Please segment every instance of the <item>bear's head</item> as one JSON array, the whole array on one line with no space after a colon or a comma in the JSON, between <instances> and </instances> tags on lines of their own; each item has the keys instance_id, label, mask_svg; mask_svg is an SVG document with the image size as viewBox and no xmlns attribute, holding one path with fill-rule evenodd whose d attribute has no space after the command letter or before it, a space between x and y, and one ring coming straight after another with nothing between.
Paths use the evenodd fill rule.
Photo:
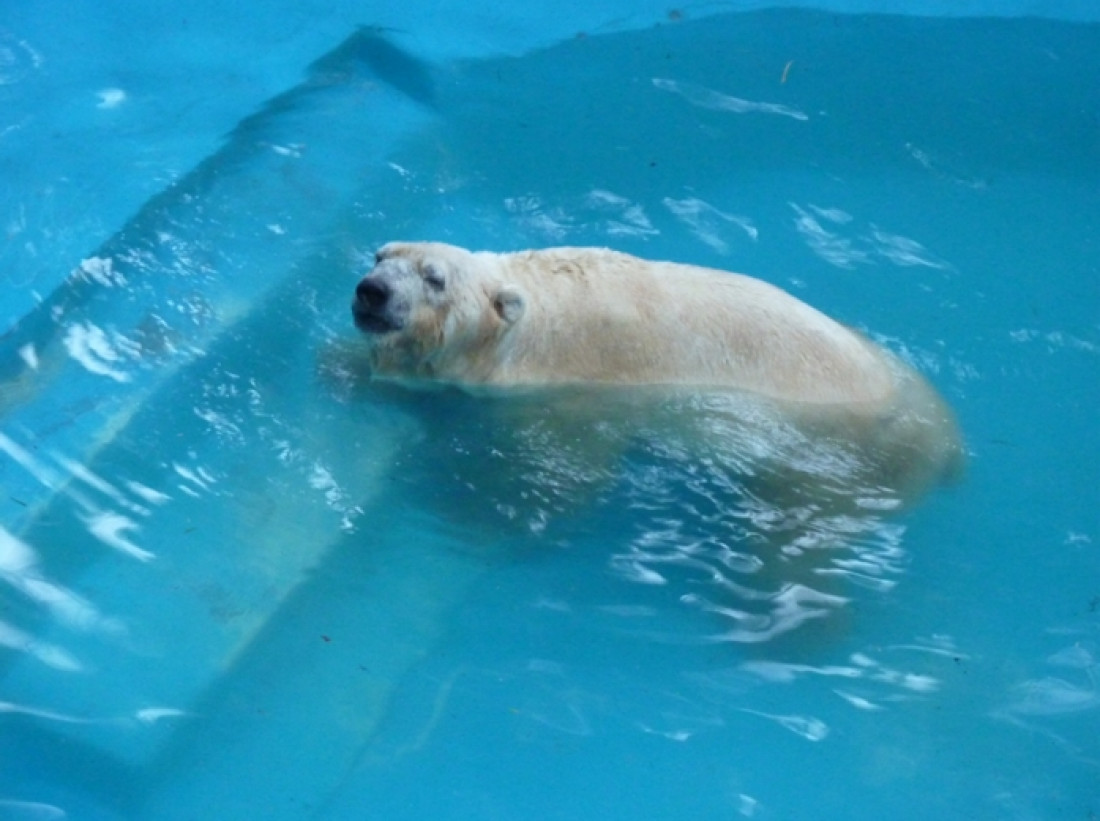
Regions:
<instances>
[{"instance_id":1,"label":"bear's head","mask_svg":"<svg viewBox=\"0 0 1100 821\"><path fill-rule=\"evenodd\" d=\"M355 324L371 340L372 368L381 375L452 379L477 378L479 370L490 367L500 339L524 314L525 299L515 287L504 283L494 254L478 254L447 244L391 242L377 252L373 269L359 281L351 307Z\"/></svg>"}]
</instances>

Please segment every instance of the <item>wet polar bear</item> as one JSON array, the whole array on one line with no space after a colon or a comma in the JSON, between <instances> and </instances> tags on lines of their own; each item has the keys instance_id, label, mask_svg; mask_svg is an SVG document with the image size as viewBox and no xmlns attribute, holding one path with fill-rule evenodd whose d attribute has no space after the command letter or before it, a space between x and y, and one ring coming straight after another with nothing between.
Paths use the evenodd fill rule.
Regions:
<instances>
[{"instance_id":1,"label":"wet polar bear","mask_svg":"<svg viewBox=\"0 0 1100 821\"><path fill-rule=\"evenodd\" d=\"M441 243L393 242L377 252L375 268L359 281L352 306L355 324L367 335L369 364L374 377L449 383L471 388L597 385L753 397L818 437L843 437L873 456L882 481L907 496L959 467L962 444L951 412L922 377L890 353L775 286L747 276L668 262L653 262L602 248L558 248L510 253L474 252Z\"/></svg>"}]
</instances>

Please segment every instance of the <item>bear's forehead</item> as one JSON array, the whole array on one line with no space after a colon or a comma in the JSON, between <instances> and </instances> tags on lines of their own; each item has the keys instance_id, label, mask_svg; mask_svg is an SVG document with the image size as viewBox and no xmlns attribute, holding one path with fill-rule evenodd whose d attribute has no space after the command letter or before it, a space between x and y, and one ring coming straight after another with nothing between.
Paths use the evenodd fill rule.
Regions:
<instances>
[{"instance_id":1,"label":"bear's forehead","mask_svg":"<svg viewBox=\"0 0 1100 821\"><path fill-rule=\"evenodd\" d=\"M378 260L388 259L398 257L408 257L415 248L408 243L400 242L390 242L382 246L375 255Z\"/></svg>"},{"instance_id":2,"label":"bear's forehead","mask_svg":"<svg viewBox=\"0 0 1100 821\"><path fill-rule=\"evenodd\" d=\"M440 260L457 261L460 255L458 248L442 243L422 243L392 242L382 246L377 255L379 259L386 259L399 257L418 264Z\"/></svg>"}]
</instances>

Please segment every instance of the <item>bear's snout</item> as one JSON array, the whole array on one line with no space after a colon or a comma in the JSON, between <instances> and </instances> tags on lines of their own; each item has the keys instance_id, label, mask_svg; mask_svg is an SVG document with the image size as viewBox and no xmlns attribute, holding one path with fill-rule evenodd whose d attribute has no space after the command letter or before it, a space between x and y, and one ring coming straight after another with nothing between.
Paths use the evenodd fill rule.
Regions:
<instances>
[{"instance_id":1,"label":"bear's snout","mask_svg":"<svg viewBox=\"0 0 1100 821\"><path fill-rule=\"evenodd\" d=\"M356 288L357 301L369 310L377 310L384 307L392 294L392 287L384 281L376 278L366 277L359 282Z\"/></svg>"},{"instance_id":2,"label":"bear's snout","mask_svg":"<svg viewBox=\"0 0 1100 821\"><path fill-rule=\"evenodd\" d=\"M352 312L355 323L360 330L370 333L380 333L397 330L402 326L401 311L396 309L400 300L394 299L394 287L389 281L377 276L366 276L358 283L355 290L355 298L352 303Z\"/></svg>"}]
</instances>

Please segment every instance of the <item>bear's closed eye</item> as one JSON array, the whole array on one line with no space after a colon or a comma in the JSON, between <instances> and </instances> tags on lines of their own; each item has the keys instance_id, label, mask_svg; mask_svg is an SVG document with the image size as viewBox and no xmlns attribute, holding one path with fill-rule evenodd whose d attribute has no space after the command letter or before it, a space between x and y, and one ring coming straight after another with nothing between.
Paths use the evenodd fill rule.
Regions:
<instances>
[{"instance_id":1,"label":"bear's closed eye","mask_svg":"<svg viewBox=\"0 0 1100 821\"><path fill-rule=\"evenodd\" d=\"M437 291L441 291L445 288L446 280L442 271L436 266L429 263L423 268L423 277L425 282L433 289Z\"/></svg>"}]
</instances>

